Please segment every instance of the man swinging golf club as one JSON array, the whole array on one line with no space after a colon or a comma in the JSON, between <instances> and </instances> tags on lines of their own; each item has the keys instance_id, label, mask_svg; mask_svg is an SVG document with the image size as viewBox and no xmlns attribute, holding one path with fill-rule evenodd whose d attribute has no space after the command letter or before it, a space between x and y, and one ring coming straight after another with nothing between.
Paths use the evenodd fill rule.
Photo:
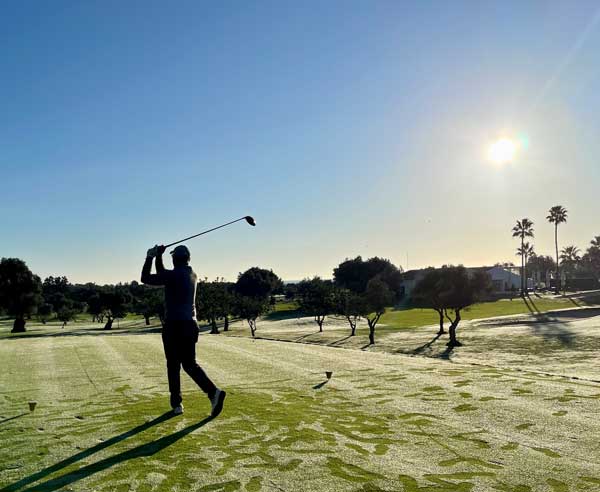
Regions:
<instances>
[{"instance_id":1,"label":"man swinging golf club","mask_svg":"<svg viewBox=\"0 0 600 492\"><path fill-rule=\"evenodd\" d=\"M180 366L207 395L211 403L211 417L216 417L221 413L226 392L216 387L196 361L195 350L199 332L196 320L195 306L197 275L189 265L190 253L186 246L180 244L171 252L174 268L170 270L164 268L162 257L166 246L155 246L149 250L142 270L141 280L144 284L165 286L165 321L162 332L162 337L166 360L170 395L170 403L175 415L181 415L183 410L180 382ZM155 257L156 274L151 274L152 264Z\"/></svg>"}]
</instances>

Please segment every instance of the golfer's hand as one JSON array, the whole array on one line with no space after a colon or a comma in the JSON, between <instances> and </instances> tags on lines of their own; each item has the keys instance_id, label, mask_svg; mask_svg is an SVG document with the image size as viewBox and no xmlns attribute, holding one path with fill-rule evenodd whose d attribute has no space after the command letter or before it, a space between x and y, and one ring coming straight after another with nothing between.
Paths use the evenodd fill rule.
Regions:
<instances>
[{"instance_id":1,"label":"golfer's hand","mask_svg":"<svg viewBox=\"0 0 600 492\"><path fill-rule=\"evenodd\" d=\"M147 250L147 258L153 258L157 256L159 247L160 246L156 245L155 246Z\"/></svg>"},{"instance_id":2,"label":"golfer's hand","mask_svg":"<svg viewBox=\"0 0 600 492\"><path fill-rule=\"evenodd\" d=\"M166 250L166 247L163 245L158 245L160 246L155 246L156 250L156 255L158 256L162 256Z\"/></svg>"}]
</instances>

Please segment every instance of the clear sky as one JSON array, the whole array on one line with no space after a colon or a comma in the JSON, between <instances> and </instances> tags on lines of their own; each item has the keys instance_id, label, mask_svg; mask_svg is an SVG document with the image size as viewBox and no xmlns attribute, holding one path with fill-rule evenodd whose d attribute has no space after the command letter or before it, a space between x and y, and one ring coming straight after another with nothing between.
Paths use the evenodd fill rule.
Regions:
<instances>
[{"instance_id":1,"label":"clear sky","mask_svg":"<svg viewBox=\"0 0 600 492\"><path fill-rule=\"evenodd\" d=\"M117 282L137 279L148 246L166 243L249 213L257 218L257 228L239 224L188 243L198 275L233 279L251 265L271 268L285 279L332 275L332 268L346 257L380 255L408 268L449 263L476 265L517 260L510 231L516 219L529 216L535 223L537 253L553 254L553 231L544 218L549 207L560 204L569 209L569 223L560 229L560 242L585 248L593 236L600 234L600 8L597 0L572 2L476 1L257 1L253 2L65 1L4 1L0 7L0 256L21 257L39 276L67 275L71 281ZM487 159L488 144L502 136L528 140L513 162L501 165Z\"/></svg>"}]
</instances>

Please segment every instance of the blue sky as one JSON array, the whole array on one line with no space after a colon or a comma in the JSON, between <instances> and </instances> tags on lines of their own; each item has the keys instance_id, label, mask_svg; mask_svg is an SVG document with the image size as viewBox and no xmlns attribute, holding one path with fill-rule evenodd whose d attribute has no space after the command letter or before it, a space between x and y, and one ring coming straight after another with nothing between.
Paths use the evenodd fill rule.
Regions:
<instances>
[{"instance_id":1,"label":"blue sky","mask_svg":"<svg viewBox=\"0 0 600 492\"><path fill-rule=\"evenodd\" d=\"M266 266L288 280L319 274L329 278L333 267L347 257L380 255L409 268L447 263L476 265L516 259L510 230L516 218L529 217L536 223L536 252L552 254L552 227L543 220L549 207L560 203L570 210L570 222L561 229L561 242L583 248L599 230L600 83L600 18L598 2L398 2L394 1L266 2L33 2L3 2L0 20L0 165L2 192L0 203L0 256L20 256L39 276L65 274L73 281L115 282L136 279L148 246L170 242L242 215L253 214L259 224L255 230L240 224L189 243L195 268L201 276L234 278L249 266ZM520 149L514 162L500 166L486 158L488 144L501 136L528 138L528 149Z\"/></svg>"}]
</instances>

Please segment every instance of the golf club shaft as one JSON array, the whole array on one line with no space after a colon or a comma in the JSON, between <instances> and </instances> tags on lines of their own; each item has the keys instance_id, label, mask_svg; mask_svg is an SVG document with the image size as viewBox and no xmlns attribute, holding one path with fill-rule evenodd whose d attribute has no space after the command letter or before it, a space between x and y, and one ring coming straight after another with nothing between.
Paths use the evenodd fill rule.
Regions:
<instances>
[{"instance_id":1,"label":"golf club shaft","mask_svg":"<svg viewBox=\"0 0 600 492\"><path fill-rule=\"evenodd\" d=\"M199 236L218 229L229 225L239 221L247 219L245 218L247 217L242 217L240 218L232 221L216 227L210 229L194 235L185 238L169 244L165 245L166 249L167 248L180 243Z\"/></svg>"}]
</instances>

